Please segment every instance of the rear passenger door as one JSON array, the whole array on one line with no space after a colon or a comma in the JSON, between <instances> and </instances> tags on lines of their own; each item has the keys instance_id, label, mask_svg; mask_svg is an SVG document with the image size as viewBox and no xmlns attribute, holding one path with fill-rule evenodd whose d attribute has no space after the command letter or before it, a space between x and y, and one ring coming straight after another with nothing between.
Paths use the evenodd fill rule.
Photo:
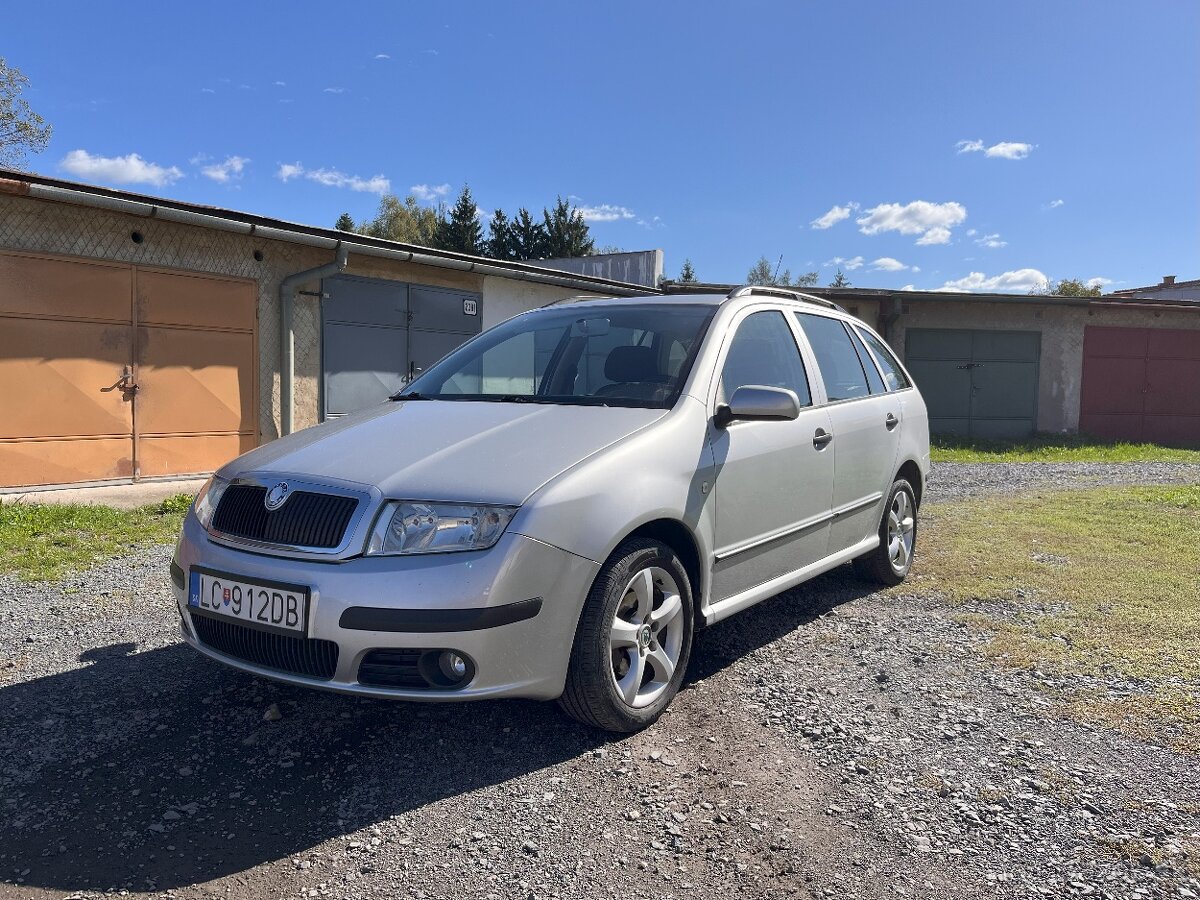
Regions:
<instances>
[{"instance_id":1,"label":"rear passenger door","mask_svg":"<svg viewBox=\"0 0 1200 900\"><path fill-rule=\"evenodd\" d=\"M802 408L796 420L736 421L721 429L710 421L709 438L717 469L713 487L715 550L712 601L718 603L822 559L827 553L834 467L833 454L825 443L813 444L816 433L830 429L828 412L814 406L809 378L793 331L783 310L756 308L740 319L728 340L710 401L710 415L739 387L750 385L782 387L795 392Z\"/></svg>"},{"instance_id":2,"label":"rear passenger door","mask_svg":"<svg viewBox=\"0 0 1200 900\"><path fill-rule=\"evenodd\" d=\"M896 396L888 391L880 372L855 330L836 318L815 313L797 312L793 315L808 341L823 382L833 438L835 469L828 553L836 554L860 542L875 532L879 525L885 493L890 489L898 455L901 406Z\"/></svg>"}]
</instances>

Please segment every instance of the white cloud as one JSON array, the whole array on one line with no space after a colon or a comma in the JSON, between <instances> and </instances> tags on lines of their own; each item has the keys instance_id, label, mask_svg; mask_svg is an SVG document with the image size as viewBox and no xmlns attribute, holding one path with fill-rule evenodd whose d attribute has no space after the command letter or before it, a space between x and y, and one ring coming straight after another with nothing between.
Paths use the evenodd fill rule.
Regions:
<instances>
[{"instance_id":1,"label":"white cloud","mask_svg":"<svg viewBox=\"0 0 1200 900\"><path fill-rule=\"evenodd\" d=\"M275 86L282 87L286 87L286 82L279 80L273 82L274 87Z\"/></svg>"},{"instance_id":2,"label":"white cloud","mask_svg":"<svg viewBox=\"0 0 1200 900\"><path fill-rule=\"evenodd\" d=\"M333 94L340 94L345 93L346 89L342 87L327 87L323 89L323 92Z\"/></svg>"},{"instance_id":3,"label":"white cloud","mask_svg":"<svg viewBox=\"0 0 1200 900\"><path fill-rule=\"evenodd\" d=\"M893 272L907 270L909 267L897 259L889 257L883 257L875 260L871 263L873 271L882 271Z\"/></svg>"},{"instance_id":4,"label":"white cloud","mask_svg":"<svg viewBox=\"0 0 1200 900\"><path fill-rule=\"evenodd\" d=\"M214 94L217 92L211 88L202 88L200 92L210 94Z\"/></svg>"},{"instance_id":5,"label":"white cloud","mask_svg":"<svg viewBox=\"0 0 1200 900\"><path fill-rule=\"evenodd\" d=\"M862 267L864 263L864 257L860 255L852 258L845 258L837 255L823 264L826 267L837 266L848 271L852 271Z\"/></svg>"},{"instance_id":6,"label":"white cloud","mask_svg":"<svg viewBox=\"0 0 1200 900\"><path fill-rule=\"evenodd\" d=\"M916 273L917 273L921 272L921 268L918 266L915 265L911 266L911 272Z\"/></svg>"},{"instance_id":7,"label":"white cloud","mask_svg":"<svg viewBox=\"0 0 1200 900\"><path fill-rule=\"evenodd\" d=\"M851 202L843 206L834 205L831 209L821 216L811 221L810 226L814 229L822 230L830 228L835 224L848 218L853 210L858 210L859 204L855 202Z\"/></svg>"},{"instance_id":8,"label":"white cloud","mask_svg":"<svg viewBox=\"0 0 1200 900\"><path fill-rule=\"evenodd\" d=\"M963 278L947 281L938 291L989 292L1013 292L1026 293L1047 283L1048 277L1038 269L1024 268L989 277L980 272L972 272Z\"/></svg>"},{"instance_id":9,"label":"white cloud","mask_svg":"<svg viewBox=\"0 0 1200 900\"><path fill-rule=\"evenodd\" d=\"M1002 240L997 232L992 234L985 234L975 239L975 243L980 246L993 249L997 249L1007 246L1007 241Z\"/></svg>"},{"instance_id":10,"label":"white cloud","mask_svg":"<svg viewBox=\"0 0 1200 900\"><path fill-rule=\"evenodd\" d=\"M1051 209L1060 207L1065 204L1065 200L1061 199L1055 199L1048 204Z\"/></svg>"},{"instance_id":11,"label":"white cloud","mask_svg":"<svg viewBox=\"0 0 1200 900\"><path fill-rule=\"evenodd\" d=\"M374 59L379 60L387 60L391 59L391 55L384 53L379 53L374 56Z\"/></svg>"},{"instance_id":12,"label":"white cloud","mask_svg":"<svg viewBox=\"0 0 1200 900\"><path fill-rule=\"evenodd\" d=\"M60 163L60 167L71 174L87 179L93 179L118 184L129 184L142 183L161 187L170 184L183 177L183 172L175 166L166 167L146 161L136 153L131 153L126 156L108 157L93 155L82 149L69 151Z\"/></svg>"},{"instance_id":13,"label":"white cloud","mask_svg":"<svg viewBox=\"0 0 1200 900\"><path fill-rule=\"evenodd\" d=\"M435 56L439 55L439 51L435 49L426 49L421 52L427 55L431 55Z\"/></svg>"},{"instance_id":14,"label":"white cloud","mask_svg":"<svg viewBox=\"0 0 1200 900\"><path fill-rule=\"evenodd\" d=\"M337 170L324 168L313 170L305 169L301 163L281 164L275 176L285 182L299 176L325 186L347 188L354 191L381 194L390 190L390 181L382 175L376 175L370 178L348 175Z\"/></svg>"},{"instance_id":15,"label":"white cloud","mask_svg":"<svg viewBox=\"0 0 1200 900\"><path fill-rule=\"evenodd\" d=\"M285 182L294 177L298 177L304 175L304 167L299 163L294 164L281 164L277 172L277 177L281 180Z\"/></svg>"},{"instance_id":16,"label":"white cloud","mask_svg":"<svg viewBox=\"0 0 1200 900\"><path fill-rule=\"evenodd\" d=\"M625 207L609 204L601 204L596 206L580 205L575 208L587 222L606 222L636 218L636 214L631 210Z\"/></svg>"},{"instance_id":17,"label":"white cloud","mask_svg":"<svg viewBox=\"0 0 1200 900\"><path fill-rule=\"evenodd\" d=\"M222 162L210 164L201 168L201 174L219 183L225 183L240 178L246 165L250 159L234 155L228 157ZM198 164L196 160L192 161Z\"/></svg>"},{"instance_id":18,"label":"white cloud","mask_svg":"<svg viewBox=\"0 0 1200 900\"><path fill-rule=\"evenodd\" d=\"M967 216L967 208L956 202L935 203L919 200L902 205L897 203L880 204L866 211L864 215L856 219L860 232L866 235L874 235L890 231L895 231L904 235L920 234L917 245L944 244L949 242L952 228L963 222Z\"/></svg>"},{"instance_id":19,"label":"white cloud","mask_svg":"<svg viewBox=\"0 0 1200 900\"><path fill-rule=\"evenodd\" d=\"M986 148L985 153L986 157L1018 160L1026 158L1034 148L1032 144L1020 142L1001 142Z\"/></svg>"},{"instance_id":20,"label":"white cloud","mask_svg":"<svg viewBox=\"0 0 1200 900\"><path fill-rule=\"evenodd\" d=\"M1102 287L1115 283L1112 279L1097 276L1087 279L1085 283L1087 287Z\"/></svg>"},{"instance_id":21,"label":"white cloud","mask_svg":"<svg viewBox=\"0 0 1200 900\"><path fill-rule=\"evenodd\" d=\"M916 289L914 285L910 283L911 284L907 284L900 289L903 291L915 291Z\"/></svg>"},{"instance_id":22,"label":"white cloud","mask_svg":"<svg viewBox=\"0 0 1200 900\"><path fill-rule=\"evenodd\" d=\"M962 140L955 145L958 153L984 152L985 157L1018 160L1026 158L1032 151L1035 145L1029 143L1004 141L985 147L983 140Z\"/></svg>"},{"instance_id":23,"label":"white cloud","mask_svg":"<svg viewBox=\"0 0 1200 900\"><path fill-rule=\"evenodd\" d=\"M432 203L437 201L446 197L451 189L451 187L447 182L440 185L417 184L411 187L409 193L417 199L423 202Z\"/></svg>"},{"instance_id":24,"label":"white cloud","mask_svg":"<svg viewBox=\"0 0 1200 900\"><path fill-rule=\"evenodd\" d=\"M920 246L927 245L936 245L949 243L951 233L949 229L941 226L936 226L928 230L917 240L916 244Z\"/></svg>"},{"instance_id":25,"label":"white cloud","mask_svg":"<svg viewBox=\"0 0 1200 900\"><path fill-rule=\"evenodd\" d=\"M966 235L969 236L974 236L977 234L977 230L973 228L971 228L966 231Z\"/></svg>"}]
</instances>

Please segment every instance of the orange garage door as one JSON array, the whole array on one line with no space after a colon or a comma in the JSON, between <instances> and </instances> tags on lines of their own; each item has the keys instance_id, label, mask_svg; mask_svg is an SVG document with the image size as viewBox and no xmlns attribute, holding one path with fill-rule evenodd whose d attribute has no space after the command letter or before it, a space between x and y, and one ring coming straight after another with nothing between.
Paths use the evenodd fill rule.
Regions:
<instances>
[{"instance_id":1,"label":"orange garage door","mask_svg":"<svg viewBox=\"0 0 1200 900\"><path fill-rule=\"evenodd\" d=\"M256 400L254 387L256 286L251 282L99 262L0 252L0 470L0 487L8 487L206 472L255 444Z\"/></svg>"}]
</instances>

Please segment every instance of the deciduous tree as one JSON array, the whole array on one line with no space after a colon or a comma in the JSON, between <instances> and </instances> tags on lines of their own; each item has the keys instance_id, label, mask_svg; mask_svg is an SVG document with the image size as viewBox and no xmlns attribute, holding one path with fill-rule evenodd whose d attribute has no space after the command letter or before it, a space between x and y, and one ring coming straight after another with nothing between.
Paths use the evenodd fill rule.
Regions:
<instances>
[{"instance_id":1,"label":"deciduous tree","mask_svg":"<svg viewBox=\"0 0 1200 900\"><path fill-rule=\"evenodd\" d=\"M29 82L20 69L7 65L6 60L0 56L0 165L18 167L23 164L26 153L39 153L47 148L52 132L52 127L30 108L28 103L19 96Z\"/></svg>"}]
</instances>

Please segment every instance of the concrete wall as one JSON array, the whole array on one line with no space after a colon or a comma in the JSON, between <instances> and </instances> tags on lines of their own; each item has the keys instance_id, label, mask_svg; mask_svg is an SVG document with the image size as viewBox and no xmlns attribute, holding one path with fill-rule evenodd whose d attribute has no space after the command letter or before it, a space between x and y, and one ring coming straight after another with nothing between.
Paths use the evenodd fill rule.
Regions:
<instances>
[{"instance_id":1,"label":"concrete wall","mask_svg":"<svg viewBox=\"0 0 1200 900\"><path fill-rule=\"evenodd\" d=\"M654 287L658 286L663 274L663 250L652 250L533 261L533 265L595 277Z\"/></svg>"},{"instance_id":2,"label":"concrete wall","mask_svg":"<svg viewBox=\"0 0 1200 900\"><path fill-rule=\"evenodd\" d=\"M333 251L73 205L0 194L0 248L121 262L253 279L258 285L259 439L263 443L279 435L279 370L280 351L278 289L287 275L333 261ZM524 310L581 293L577 290L358 255L351 250L347 274L474 291L483 293L483 324L486 328ZM317 423L319 414L320 352L320 310L318 297L299 296L294 309L295 361L295 424L298 429ZM318 291L320 284L313 281L301 290ZM130 239L133 230L143 235L141 244ZM255 250L262 252L262 261L254 259Z\"/></svg>"},{"instance_id":3,"label":"concrete wall","mask_svg":"<svg viewBox=\"0 0 1200 900\"><path fill-rule=\"evenodd\" d=\"M1200 311L1131 309L1104 307L1058 307L1019 302L955 301L915 301L910 303L893 328L891 344L903 360L905 353L905 333L908 328L950 328L1035 331L1042 333L1039 378L1037 430L1047 432L1078 431L1083 358L1084 328L1089 325L1101 326L1200 329Z\"/></svg>"}]
</instances>

